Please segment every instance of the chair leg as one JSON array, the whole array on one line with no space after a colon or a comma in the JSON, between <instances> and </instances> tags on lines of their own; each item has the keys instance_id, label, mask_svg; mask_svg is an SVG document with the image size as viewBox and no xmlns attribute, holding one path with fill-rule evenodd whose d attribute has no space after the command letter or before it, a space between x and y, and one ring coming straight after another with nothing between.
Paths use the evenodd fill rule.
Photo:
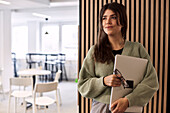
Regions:
<instances>
[{"instance_id":1,"label":"chair leg","mask_svg":"<svg viewBox=\"0 0 170 113\"><path fill-rule=\"evenodd\" d=\"M8 113L10 113L10 107L11 97L9 93L9 97L8 108Z\"/></svg>"},{"instance_id":2,"label":"chair leg","mask_svg":"<svg viewBox=\"0 0 170 113\"><path fill-rule=\"evenodd\" d=\"M60 113L60 106L58 101L55 103L57 103L58 113Z\"/></svg>"},{"instance_id":3,"label":"chair leg","mask_svg":"<svg viewBox=\"0 0 170 113\"><path fill-rule=\"evenodd\" d=\"M56 101L58 112L59 113L60 113L60 108L58 96L57 91L56 92Z\"/></svg>"},{"instance_id":4,"label":"chair leg","mask_svg":"<svg viewBox=\"0 0 170 113\"><path fill-rule=\"evenodd\" d=\"M37 109L35 104L33 102L33 110L32 108L33 112L33 113L37 113Z\"/></svg>"},{"instance_id":5,"label":"chair leg","mask_svg":"<svg viewBox=\"0 0 170 113\"><path fill-rule=\"evenodd\" d=\"M3 95L3 99L5 99L5 94L3 88L3 86L1 86L1 88Z\"/></svg>"},{"instance_id":6,"label":"chair leg","mask_svg":"<svg viewBox=\"0 0 170 113\"><path fill-rule=\"evenodd\" d=\"M62 104L62 102L60 93L60 89L58 88L57 87L59 98L59 102L61 106Z\"/></svg>"},{"instance_id":7,"label":"chair leg","mask_svg":"<svg viewBox=\"0 0 170 113\"><path fill-rule=\"evenodd\" d=\"M45 109L45 113L48 113L46 111L47 107L48 106L44 106Z\"/></svg>"},{"instance_id":8,"label":"chair leg","mask_svg":"<svg viewBox=\"0 0 170 113\"><path fill-rule=\"evenodd\" d=\"M17 113L17 98L15 97L14 109L15 113Z\"/></svg>"},{"instance_id":9,"label":"chair leg","mask_svg":"<svg viewBox=\"0 0 170 113\"><path fill-rule=\"evenodd\" d=\"M24 113L26 113L26 102L24 97L23 101L24 109Z\"/></svg>"}]
</instances>

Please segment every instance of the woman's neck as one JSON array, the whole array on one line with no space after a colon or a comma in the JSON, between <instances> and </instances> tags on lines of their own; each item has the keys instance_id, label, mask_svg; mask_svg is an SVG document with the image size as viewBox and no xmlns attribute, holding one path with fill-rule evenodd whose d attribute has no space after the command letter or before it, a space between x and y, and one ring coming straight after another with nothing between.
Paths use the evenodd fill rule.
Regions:
<instances>
[{"instance_id":1,"label":"woman's neck","mask_svg":"<svg viewBox=\"0 0 170 113\"><path fill-rule=\"evenodd\" d=\"M112 49L113 50L119 50L123 48L125 43L125 41L123 37L121 36L123 35L118 35L116 36L108 36L109 42L111 43Z\"/></svg>"}]
</instances>

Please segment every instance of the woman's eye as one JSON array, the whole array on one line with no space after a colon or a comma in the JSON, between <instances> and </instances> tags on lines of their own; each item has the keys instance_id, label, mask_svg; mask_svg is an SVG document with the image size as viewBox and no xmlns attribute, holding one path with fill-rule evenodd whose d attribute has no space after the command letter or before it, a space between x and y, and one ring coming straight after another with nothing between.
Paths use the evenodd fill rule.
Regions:
<instances>
[{"instance_id":1,"label":"woman's eye","mask_svg":"<svg viewBox=\"0 0 170 113\"><path fill-rule=\"evenodd\" d=\"M116 15L115 17L112 17L112 19L117 19Z\"/></svg>"},{"instance_id":2,"label":"woman's eye","mask_svg":"<svg viewBox=\"0 0 170 113\"><path fill-rule=\"evenodd\" d=\"M105 20L106 18L107 17L103 17L102 20Z\"/></svg>"}]
</instances>

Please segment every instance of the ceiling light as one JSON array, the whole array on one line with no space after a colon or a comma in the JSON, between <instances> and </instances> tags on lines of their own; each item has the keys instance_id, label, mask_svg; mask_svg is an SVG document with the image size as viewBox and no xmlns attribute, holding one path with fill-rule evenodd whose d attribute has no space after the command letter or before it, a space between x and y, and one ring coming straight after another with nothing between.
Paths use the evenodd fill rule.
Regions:
<instances>
[{"instance_id":1,"label":"ceiling light","mask_svg":"<svg viewBox=\"0 0 170 113\"><path fill-rule=\"evenodd\" d=\"M51 2L50 5L50 7L54 7L61 6L59 7L64 6L78 6L78 2Z\"/></svg>"},{"instance_id":2,"label":"ceiling light","mask_svg":"<svg viewBox=\"0 0 170 113\"><path fill-rule=\"evenodd\" d=\"M46 15L38 13L32 13L32 15L43 18L51 18L51 16Z\"/></svg>"},{"instance_id":3,"label":"ceiling light","mask_svg":"<svg viewBox=\"0 0 170 113\"><path fill-rule=\"evenodd\" d=\"M9 5L12 3L6 1L0 0L1 5L2 4Z\"/></svg>"}]
</instances>

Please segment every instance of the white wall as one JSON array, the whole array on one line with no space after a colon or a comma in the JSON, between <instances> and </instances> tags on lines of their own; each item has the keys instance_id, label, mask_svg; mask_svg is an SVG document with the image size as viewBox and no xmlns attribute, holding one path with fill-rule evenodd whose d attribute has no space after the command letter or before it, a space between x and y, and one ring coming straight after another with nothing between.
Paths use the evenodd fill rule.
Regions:
<instances>
[{"instance_id":1,"label":"white wall","mask_svg":"<svg viewBox=\"0 0 170 113\"><path fill-rule=\"evenodd\" d=\"M0 13L0 68L3 68L2 75L2 81L3 79L2 83L4 88L4 91L8 91L9 89L9 78L13 76L12 64L11 53L11 11L9 10L1 10Z\"/></svg>"},{"instance_id":2,"label":"white wall","mask_svg":"<svg viewBox=\"0 0 170 113\"><path fill-rule=\"evenodd\" d=\"M39 51L39 24L40 26L39 22L35 21L29 21L28 24L28 52L30 53L34 53Z\"/></svg>"}]
</instances>

